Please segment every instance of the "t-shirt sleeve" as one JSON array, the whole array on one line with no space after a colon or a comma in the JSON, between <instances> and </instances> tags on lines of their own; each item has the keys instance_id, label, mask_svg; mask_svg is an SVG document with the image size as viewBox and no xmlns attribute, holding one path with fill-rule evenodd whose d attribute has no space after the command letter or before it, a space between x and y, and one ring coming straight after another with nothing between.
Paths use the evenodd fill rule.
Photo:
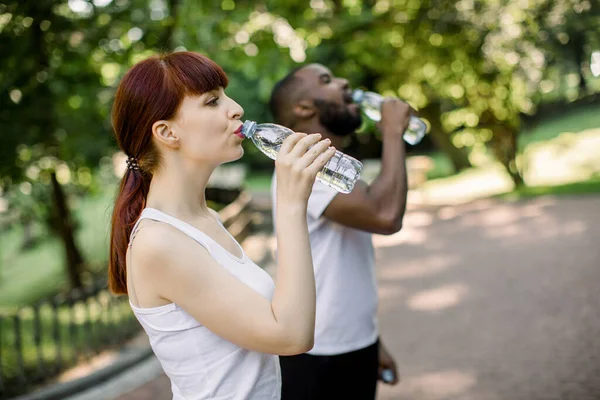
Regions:
<instances>
[{"instance_id":1,"label":"t-shirt sleeve","mask_svg":"<svg viewBox=\"0 0 600 400\"><path fill-rule=\"evenodd\" d=\"M308 216L315 219L319 219L322 215L325 210L330 203L338 193L336 190L318 181L317 180L313 186L312 192L309 198L308 203L307 212Z\"/></svg>"}]
</instances>

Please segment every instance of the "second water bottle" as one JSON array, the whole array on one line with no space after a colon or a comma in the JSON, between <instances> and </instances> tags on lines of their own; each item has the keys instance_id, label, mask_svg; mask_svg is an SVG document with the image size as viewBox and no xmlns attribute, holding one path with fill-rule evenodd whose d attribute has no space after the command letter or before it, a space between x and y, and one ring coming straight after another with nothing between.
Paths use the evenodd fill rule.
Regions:
<instances>
[{"instance_id":1,"label":"second water bottle","mask_svg":"<svg viewBox=\"0 0 600 400\"><path fill-rule=\"evenodd\" d=\"M335 154L318 174L316 178L324 184L333 188L339 192L344 193L350 193L354 187L361 174L363 166L361 162L336 150ZM257 148L275 161L281 145L286 137L294 133L291 129L285 127L280 125L269 123L257 124L256 122L248 120L244 122L242 129L242 134L253 141Z\"/></svg>"},{"instance_id":2,"label":"second water bottle","mask_svg":"<svg viewBox=\"0 0 600 400\"><path fill-rule=\"evenodd\" d=\"M384 97L377 93L357 89L353 91L352 97L354 102L360 105L361 108L367 117L375 122L379 122L381 119L381 107L384 100ZM419 117L411 116L406 130L403 135L403 139L409 144L414 145L420 142L424 136L427 130L427 125Z\"/></svg>"}]
</instances>

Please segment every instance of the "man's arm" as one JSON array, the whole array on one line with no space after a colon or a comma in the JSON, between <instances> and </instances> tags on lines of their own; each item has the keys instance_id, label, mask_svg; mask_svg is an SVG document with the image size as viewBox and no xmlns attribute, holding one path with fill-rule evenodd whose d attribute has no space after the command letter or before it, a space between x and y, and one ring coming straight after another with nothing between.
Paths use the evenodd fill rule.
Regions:
<instances>
[{"instance_id":1,"label":"man's arm","mask_svg":"<svg viewBox=\"0 0 600 400\"><path fill-rule=\"evenodd\" d=\"M407 189L408 189L405 162L405 148L402 135L408 125L412 109L405 103L397 99L386 99L382 108L382 120L379 125L383 136L383 150L381 171L372 184L368 185L361 181L356 184L354 190L348 194L338 194L329 204L323 214L326 218L346 226L373 233L384 234L392 234L399 231L402 226L402 221L406 207Z\"/></svg>"}]
</instances>

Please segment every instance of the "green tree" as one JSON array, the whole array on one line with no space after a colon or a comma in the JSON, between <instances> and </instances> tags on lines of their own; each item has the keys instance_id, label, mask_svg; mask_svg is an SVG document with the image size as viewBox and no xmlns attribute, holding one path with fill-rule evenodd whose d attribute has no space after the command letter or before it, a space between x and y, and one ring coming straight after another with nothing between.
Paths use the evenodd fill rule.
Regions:
<instances>
[{"instance_id":1,"label":"green tree","mask_svg":"<svg viewBox=\"0 0 600 400\"><path fill-rule=\"evenodd\" d=\"M94 185L92 171L115 144L110 134L109 112L114 87L121 72L138 56L154 49L169 50L176 19L169 11L176 11L177 0L155 4L149 8L146 1L68 1L40 0L35 2L14 1L0 4L0 33L6 54L3 58L4 67L0 73L0 84L2 88L0 99L0 119L5 136L0 151L0 173L4 190L21 190L22 194L41 193L37 198L42 207L31 207L21 212L39 212L35 217L22 215L26 219L46 217L51 230L59 235L63 243L67 270L71 287L82 286L81 275L85 262L74 237L76 223L69 208L69 196L79 192L84 192ZM51 202L40 201L49 198Z\"/></svg>"}]
</instances>

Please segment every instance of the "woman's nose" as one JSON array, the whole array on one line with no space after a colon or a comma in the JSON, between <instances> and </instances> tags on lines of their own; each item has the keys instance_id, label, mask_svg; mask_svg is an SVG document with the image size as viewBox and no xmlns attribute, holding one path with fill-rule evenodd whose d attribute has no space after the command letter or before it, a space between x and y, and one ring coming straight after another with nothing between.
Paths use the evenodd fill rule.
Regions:
<instances>
[{"instance_id":1,"label":"woman's nose","mask_svg":"<svg viewBox=\"0 0 600 400\"><path fill-rule=\"evenodd\" d=\"M232 106L230 109L230 118L235 119L241 119L244 114L244 109L236 102L232 100Z\"/></svg>"}]
</instances>

